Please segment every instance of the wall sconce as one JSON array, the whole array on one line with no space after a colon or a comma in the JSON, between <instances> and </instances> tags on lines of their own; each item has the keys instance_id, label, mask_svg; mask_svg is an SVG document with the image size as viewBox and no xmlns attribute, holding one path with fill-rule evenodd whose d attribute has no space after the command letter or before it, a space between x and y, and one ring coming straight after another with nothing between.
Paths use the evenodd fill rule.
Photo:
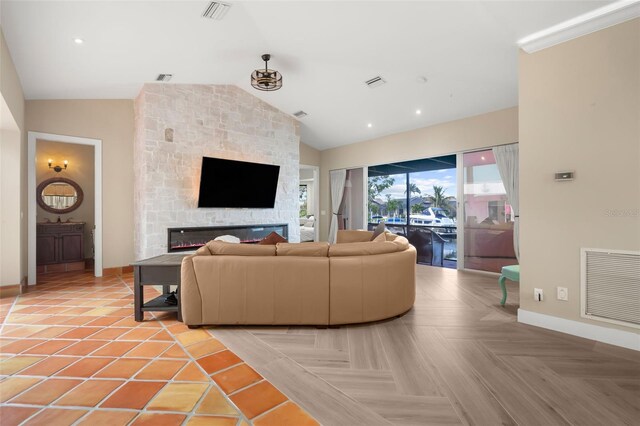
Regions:
<instances>
[{"instance_id":1,"label":"wall sconce","mask_svg":"<svg viewBox=\"0 0 640 426\"><path fill-rule=\"evenodd\" d=\"M52 159L48 159L48 164L49 168L51 168L56 172L58 173L62 171L62 170L66 170L68 166L68 160L64 160L63 165L64 163L64 167L60 166L61 165L52 166Z\"/></svg>"}]
</instances>

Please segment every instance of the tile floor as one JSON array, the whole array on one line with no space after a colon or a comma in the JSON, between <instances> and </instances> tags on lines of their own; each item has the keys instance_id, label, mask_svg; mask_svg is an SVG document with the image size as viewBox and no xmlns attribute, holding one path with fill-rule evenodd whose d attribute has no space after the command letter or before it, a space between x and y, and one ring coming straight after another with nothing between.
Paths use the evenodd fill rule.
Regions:
<instances>
[{"instance_id":1,"label":"tile floor","mask_svg":"<svg viewBox=\"0 0 640 426\"><path fill-rule=\"evenodd\" d=\"M85 273L45 274L35 289L17 297L0 299L0 423L4 426L24 424L115 426L120 425L243 425L318 425L315 420L214 337L215 332L204 329L191 330L175 319L175 314L147 315L144 322L138 323L133 320L132 276L97 278ZM147 287L145 291L154 292L153 288Z\"/></svg>"}]
</instances>

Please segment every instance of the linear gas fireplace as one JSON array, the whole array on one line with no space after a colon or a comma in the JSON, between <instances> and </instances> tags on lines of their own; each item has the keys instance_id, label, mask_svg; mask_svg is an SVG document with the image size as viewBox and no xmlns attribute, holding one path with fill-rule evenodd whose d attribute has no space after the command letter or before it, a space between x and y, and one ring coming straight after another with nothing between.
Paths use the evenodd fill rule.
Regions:
<instances>
[{"instance_id":1,"label":"linear gas fireplace","mask_svg":"<svg viewBox=\"0 0 640 426\"><path fill-rule=\"evenodd\" d=\"M288 224L267 224L265 225L242 225L232 226L204 227L168 228L168 252L173 252L190 251L195 250L204 245L209 241L223 235L232 235L239 238L242 243L257 243L273 231L288 239Z\"/></svg>"}]
</instances>

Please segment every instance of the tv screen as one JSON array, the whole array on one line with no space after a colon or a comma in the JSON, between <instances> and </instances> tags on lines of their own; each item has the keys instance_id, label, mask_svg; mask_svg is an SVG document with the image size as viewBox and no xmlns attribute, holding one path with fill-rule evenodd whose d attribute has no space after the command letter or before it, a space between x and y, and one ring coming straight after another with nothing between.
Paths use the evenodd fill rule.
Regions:
<instances>
[{"instance_id":1,"label":"tv screen","mask_svg":"<svg viewBox=\"0 0 640 426\"><path fill-rule=\"evenodd\" d=\"M274 208L280 166L276 165L262 164L207 157L203 157L201 173L198 207L249 208Z\"/></svg>"}]
</instances>

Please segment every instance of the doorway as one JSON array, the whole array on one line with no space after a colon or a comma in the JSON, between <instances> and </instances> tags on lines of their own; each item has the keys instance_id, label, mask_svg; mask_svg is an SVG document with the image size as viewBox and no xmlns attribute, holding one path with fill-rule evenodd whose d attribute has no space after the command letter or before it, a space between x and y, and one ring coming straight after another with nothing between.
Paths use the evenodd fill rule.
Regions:
<instances>
[{"instance_id":1,"label":"doorway","mask_svg":"<svg viewBox=\"0 0 640 426\"><path fill-rule=\"evenodd\" d=\"M318 221L319 213L319 169L317 166L299 165L299 207L300 241L303 242L318 241L319 237Z\"/></svg>"},{"instance_id":2,"label":"doorway","mask_svg":"<svg viewBox=\"0 0 640 426\"><path fill-rule=\"evenodd\" d=\"M48 160L52 159L50 167L58 166L63 169L65 158L39 158L37 150L39 141L55 141L55 143L72 144L93 147L93 186L92 190L93 196L93 229L87 230L93 248L94 266L94 274L97 278L102 276L103 263L102 242L102 156L101 141L102 140L36 132L28 132L28 251L28 285L35 285L37 280L38 261L37 225L40 218L46 219L41 210L39 217L38 197L43 195L37 193L37 188L41 183L38 179L38 168L47 167ZM75 225L72 220L73 212L63 219ZM63 221L62 215L54 218L55 222ZM61 244L53 239L51 244ZM61 246L57 246L57 250L62 250ZM76 164L76 168L82 165ZM48 222L52 222L50 217ZM84 251L85 256L88 251ZM75 248L70 250L79 250Z\"/></svg>"}]
</instances>

